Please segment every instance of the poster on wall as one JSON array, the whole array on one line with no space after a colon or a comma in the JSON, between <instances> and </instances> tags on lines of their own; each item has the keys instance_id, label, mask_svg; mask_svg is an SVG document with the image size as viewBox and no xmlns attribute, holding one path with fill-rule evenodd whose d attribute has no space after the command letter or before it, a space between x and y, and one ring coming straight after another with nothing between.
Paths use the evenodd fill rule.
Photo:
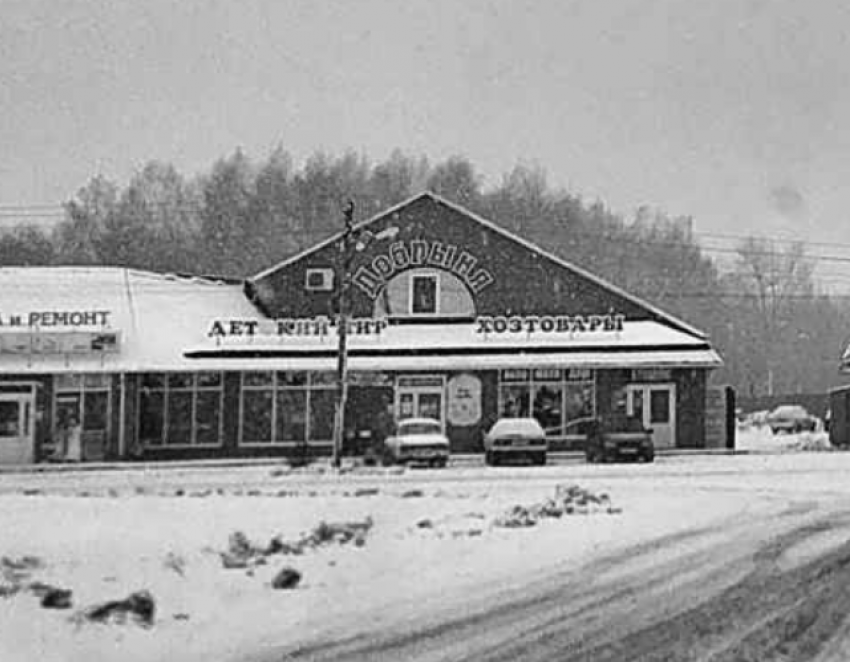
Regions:
<instances>
[{"instance_id":1,"label":"poster on wall","mask_svg":"<svg viewBox=\"0 0 850 662\"><path fill-rule=\"evenodd\" d=\"M481 382L476 376L468 374L456 375L449 380L447 387L448 402L447 407L447 417L450 424L457 427L473 426L481 420Z\"/></svg>"}]
</instances>

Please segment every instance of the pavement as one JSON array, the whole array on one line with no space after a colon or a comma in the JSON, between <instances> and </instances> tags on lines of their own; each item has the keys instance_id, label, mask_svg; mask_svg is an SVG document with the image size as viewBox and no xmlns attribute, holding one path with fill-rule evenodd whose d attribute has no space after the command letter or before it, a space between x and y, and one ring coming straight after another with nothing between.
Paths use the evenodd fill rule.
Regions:
<instances>
[{"instance_id":1,"label":"pavement","mask_svg":"<svg viewBox=\"0 0 850 662\"><path fill-rule=\"evenodd\" d=\"M281 466L288 466L287 459L280 457L267 457L263 458L221 458L182 460L136 461L127 460L121 461L78 462L60 463L55 462L13 465L0 465L0 474L52 473L102 471L135 471L173 469L177 470L211 468ZM656 449L656 457L730 455L749 454L748 450L722 449ZM556 452L548 454L549 462L556 464L576 463L584 462L584 452ZM483 464L483 454L453 454L449 466L474 466ZM349 468L361 465L359 459L344 458L342 467ZM330 467L330 458L319 458L313 465Z\"/></svg>"}]
</instances>

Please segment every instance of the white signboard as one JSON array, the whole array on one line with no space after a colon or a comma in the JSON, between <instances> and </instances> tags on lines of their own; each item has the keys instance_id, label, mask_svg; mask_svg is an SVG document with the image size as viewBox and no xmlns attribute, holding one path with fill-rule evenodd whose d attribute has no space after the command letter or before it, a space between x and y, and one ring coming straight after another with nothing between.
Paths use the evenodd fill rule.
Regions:
<instances>
[{"instance_id":1,"label":"white signboard","mask_svg":"<svg viewBox=\"0 0 850 662\"><path fill-rule=\"evenodd\" d=\"M469 374L461 374L450 379L447 386L447 417L450 424L457 427L473 426L481 420L481 382L476 376Z\"/></svg>"}]
</instances>

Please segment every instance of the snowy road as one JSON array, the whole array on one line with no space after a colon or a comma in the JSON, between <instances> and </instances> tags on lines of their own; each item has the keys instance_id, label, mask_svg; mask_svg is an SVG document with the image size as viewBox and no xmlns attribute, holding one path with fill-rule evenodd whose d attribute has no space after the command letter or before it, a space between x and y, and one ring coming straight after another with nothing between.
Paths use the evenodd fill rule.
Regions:
<instances>
[{"instance_id":1,"label":"snowy road","mask_svg":"<svg viewBox=\"0 0 850 662\"><path fill-rule=\"evenodd\" d=\"M692 489L714 493L734 492L768 502L707 525L700 524L644 541L610 554L602 553L577 569L554 568L531 581L491 588L470 598L425 608L403 608L372 623L366 617L321 639L291 644L246 660L416 660L422 662L442 660L535 661L561 660L614 661L649 660L850 660L850 487L843 483L850 467L843 455L835 463L800 455L797 462L782 458L750 458L737 464L678 463L675 470L655 469L656 488L675 493L686 479ZM622 477L623 468L610 472Z\"/></svg>"},{"instance_id":2,"label":"snowy road","mask_svg":"<svg viewBox=\"0 0 850 662\"><path fill-rule=\"evenodd\" d=\"M665 458L653 465L568 465L533 468L464 467L443 471L324 473L286 473L267 467L132 470L0 476L0 557L38 556L41 565L31 579L73 589L74 613L43 610L26 590L0 599L0 660L149 662L153 660L272 662L287 660L816 660L850 660L850 453L789 453L767 455ZM275 535L291 541L321 521L364 521L375 522L364 546L331 545L297 556L268 556L266 564L240 569L223 569L220 555L237 529L262 546ZM562 485L579 485L596 494L609 493L616 510L543 520L530 528L500 528L495 520L513 505L540 503ZM156 626L82 624L73 618L79 609L144 588L156 596ZM283 564L295 566L305 578L295 591L272 591L270 579Z\"/></svg>"},{"instance_id":3,"label":"snowy road","mask_svg":"<svg viewBox=\"0 0 850 662\"><path fill-rule=\"evenodd\" d=\"M822 512L813 504L803 504L764 521L739 520L668 536L589 563L580 572L554 573L527 585L490 594L484 605L473 599L461 609L456 606L437 613L422 612L415 623L409 614L400 622L384 621L376 631L363 622L358 634L340 634L325 641L289 646L253 660L452 660L525 661L572 660L602 661L663 660L847 660L850 651L846 620L850 610L850 511ZM794 550L814 540L818 551L795 560ZM841 544L833 547L832 540L816 540L828 533L841 538Z\"/></svg>"}]
</instances>

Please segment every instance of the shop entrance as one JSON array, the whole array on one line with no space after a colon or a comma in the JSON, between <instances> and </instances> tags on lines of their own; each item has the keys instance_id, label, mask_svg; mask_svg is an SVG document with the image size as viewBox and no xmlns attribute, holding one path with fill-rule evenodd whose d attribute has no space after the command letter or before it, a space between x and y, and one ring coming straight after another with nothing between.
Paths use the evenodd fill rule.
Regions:
<instances>
[{"instance_id":1,"label":"shop entrance","mask_svg":"<svg viewBox=\"0 0 850 662\"><path fill-rule=\"evenodd\" d=\"M444 377L432 375L409 375L398 377L396 391L396 416L397 420L415 417L423 417L436 419L444 426Z\"/></svg>"},{"instance_id":2,"label":"shop entrance","mask_svg":"<svg viewBox=\"0 0 850 662\"><path fill-rule=\"evenodd\" d=\"M0 392L0 464L24 464L34 462L34 452L33 395L30 387L21 387L20 392Z\"/></svg>"},{"instance_id":3,"label":"shop entrance","mask_svg":"<svg viewBox=\"0 0 850 662\"><path fill-rule=\"evenodd\" d=\"M627 388L627 411L632 415L639 417L645 427L652 428L653 432L653 442L657 448L671 448L675 446L675 423L676 393L674 384L629 384Z\"/></svg>"}]
</instances>

